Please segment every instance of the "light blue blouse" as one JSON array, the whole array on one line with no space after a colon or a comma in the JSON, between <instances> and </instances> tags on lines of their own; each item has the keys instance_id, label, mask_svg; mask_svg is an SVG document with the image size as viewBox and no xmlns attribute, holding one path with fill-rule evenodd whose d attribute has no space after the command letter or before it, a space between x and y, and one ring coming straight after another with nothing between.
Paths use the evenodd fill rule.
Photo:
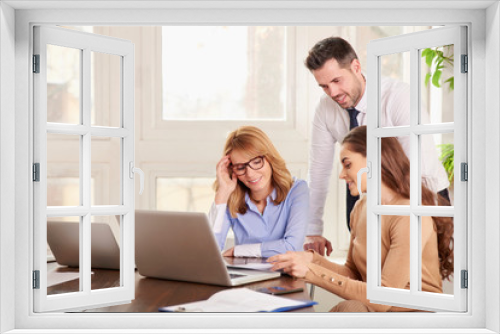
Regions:
<instances>
[{"instance_id":1,"label":"light blue blouse","mask_svg":"<svg viewBox=\"0 0 500 334\"><path fill-rule=\"evenodd\" d=\"M302 251L308 222L309 206L309 190L307 184L304 180L295 180L285 200L277 206L272 201L276 196L275 189L267 199L267 204L262 215L258 210L256 206L250 199L247 192L245 199L248 208L245 214L237 214L237 218L232 218L226 204L213 205L209 215L217 241L221 250L224 249L226 238L230 228L232 229L235 237L235 256L247 256L268 257L288 251Z\"/></svg>"}]
</instances>

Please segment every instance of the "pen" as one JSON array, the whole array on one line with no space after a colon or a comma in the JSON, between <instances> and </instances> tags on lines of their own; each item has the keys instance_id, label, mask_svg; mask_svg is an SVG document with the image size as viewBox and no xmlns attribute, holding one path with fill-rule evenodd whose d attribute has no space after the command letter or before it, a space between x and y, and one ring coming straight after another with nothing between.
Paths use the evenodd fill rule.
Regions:
<instances>
[{"instance_id":1,"label":"pen","mask_svg":"<svg viewBox=\"0 0 500 334\"><path fill-rule=\"evenodd\" d=\"M195 308L191 309L181 306L180 306L175 309L174 308L174 312L203 312L203 310L199 308Z\"/></svg>"},{"instance_id":2,"label":"pen","mask_svg":"<svg viewBox=\"0 0 500 334\"><path fill-rule=\"evenodd\" d=\"M280 295L292 293L302 292L303 288L284 287L280 286L273 286L275 287L263 288L257 289L258 292L267 293L267 294L276 295Z\"/></svg>"}]
</instances>

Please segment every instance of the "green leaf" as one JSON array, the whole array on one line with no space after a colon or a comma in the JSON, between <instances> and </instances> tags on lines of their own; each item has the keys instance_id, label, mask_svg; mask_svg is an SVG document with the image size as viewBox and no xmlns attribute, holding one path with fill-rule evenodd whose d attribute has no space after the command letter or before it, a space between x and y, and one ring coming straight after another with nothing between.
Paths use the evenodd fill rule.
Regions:
<instances>
[{"instance_id":1,"label":"green leaf","mask_svg":"<svg viewBox=\"0 0 500 334\"><path fill-rule=\"evenodd\" d=\"M436 70L432 77L432 84L436 87L440 88L441 86L439 82L441 77L442 71L440 70Z\"/></svg>"},{"instance_id":2,"label":"green leaf","mask_svg":"<svg viewBox=\"0 0 500 334\"><path fill-rule=\"evenodd\" d=\"M454 174L454 145L452 144L442 144L440 145L436 145L441 149L440 160L448 175L448 178L450 182L453 180Z\"/></svg>"},{"instance_id":3,"label":"green leaf","mask_svg":"<svg viewBox=\"0 0 500 334\"><path fill-rule=\"evenodd\" d=\"M442 84L441 82L442 72L443 68L453 67L453 59L454 55L452 54L445 56L445 52L448 54L450 51L448 45L443 47L427 48L421 50L421 57L425 59L426 65L430 68L430 73L426 73L425 81L425 85L428 87L430 80L435 87L441 88ZM452 76L444 82L449 83L449 89L454 91L454 80Z\"/></svg>"},{"instance_id":4,"label":"green leaf","mask_svg":"<svg viewBox=\"0 0 500 334\"><path fill-rule=\"evenodd\" d=\"M433 50L431 50L427 53L426 58L426 63L428 67L431 67L432 65L433 60L436 54L437 53Z\"/></svg>"},{"instance_id":5,"label":"green leaf","mask_svg":"<svg viewBox=\"0 0 500 334\"><path fill-rule=\"evenodd\" d=\"M446 84L446 82L450 84L449 85L450 90L454 90L454 77L452 77L448 78L445 82Z\"/></svg>"},{"instance_id":6,"label":"green leaf","mask_svg":"<svg viewBox=\"0 0 500 334\"><path fill-rule=\"evenodd\" d=\"M428 86L430 78L431 78L431 74L429 71L427 74L426 72L425 82L425 86Z\"/></svg>"}]
</instances>

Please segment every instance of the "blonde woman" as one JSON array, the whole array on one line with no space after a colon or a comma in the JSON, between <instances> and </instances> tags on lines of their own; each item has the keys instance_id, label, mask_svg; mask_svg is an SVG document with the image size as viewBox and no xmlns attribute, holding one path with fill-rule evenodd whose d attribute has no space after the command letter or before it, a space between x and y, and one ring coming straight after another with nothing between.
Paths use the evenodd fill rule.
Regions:
<instances>
[{"instance_id":1,"label":"blonde woman","mask_svg":"<svg viewBox=\"0 0 500 334\"><path fill-rule=\"evenodd\" d=\"M228 233L232 228L235 238L235 245L222 254L228 256L267 257L278 254L302 249L306 231L309 203L308 187L304 180L298 180L292 177L284 161L266 134L258 128L244 125L231 133L226 140L222 157L216 166L215 199L210 211L209 216L219 246L223 251Z\"/></svg>"}]
</instances>

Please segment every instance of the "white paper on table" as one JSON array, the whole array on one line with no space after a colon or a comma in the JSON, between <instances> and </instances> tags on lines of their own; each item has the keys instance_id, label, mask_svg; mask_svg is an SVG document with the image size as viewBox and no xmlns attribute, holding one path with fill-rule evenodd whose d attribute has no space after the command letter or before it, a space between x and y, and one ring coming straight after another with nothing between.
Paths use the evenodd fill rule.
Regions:
<instances>
[{"instance_id":1,"label":"white paper on table","mask_svg":"<svg viewBox=\"0 0 500 334\"><path fill-rule=\"evenodd\" d=\"M283 311L312 305L317 303L313 301L305 301L295 300L254 291L247 288L237 288L218 292L213 295L207 300L172 306L160 308L160 311L175 312L262 312Z\"/></svg>"},{"instance_id":2,"label":"white paper on table","mask_svg":"<svg viewBox=\"0 0 500 334\"><path fill-rule=\"evenodd\" d=\"M225 266L232 268L250 269L255 270L270 270L273 265L274 264L268 263L247 263L243 264L228 264Z\"/></svg>"}]
</instances>

